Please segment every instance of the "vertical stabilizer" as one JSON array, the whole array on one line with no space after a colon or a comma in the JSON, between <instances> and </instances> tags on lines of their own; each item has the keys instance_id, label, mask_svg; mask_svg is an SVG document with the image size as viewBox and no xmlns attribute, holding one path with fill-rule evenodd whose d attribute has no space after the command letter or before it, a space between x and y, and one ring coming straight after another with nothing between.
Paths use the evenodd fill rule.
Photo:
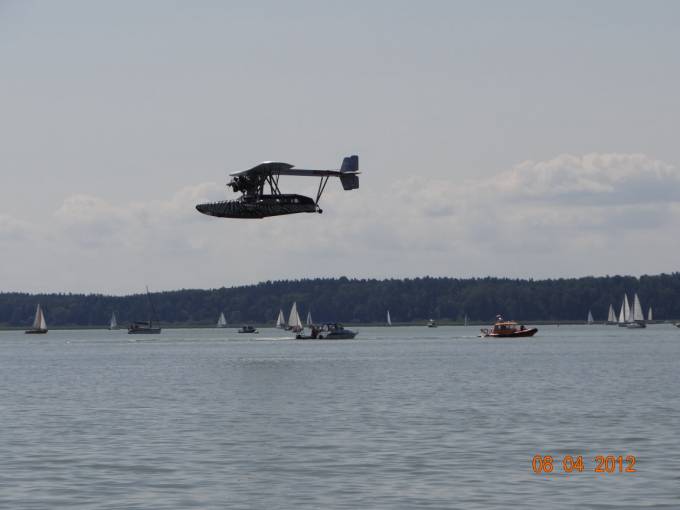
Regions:
<instances>
[{"instance_id":1,"label":"vertical stabilizer","mask_svg":"<svg viewBox=\"0 0 680 510\"><path fill-rule=\"evenodd\" d=\"M357 155L344 157L340 170L341 173L346 173L346 175L341 175L340 179L344 190L359 189L359 178L357 174L359 171L359 161Z\"/></svg>"}]
</instances>

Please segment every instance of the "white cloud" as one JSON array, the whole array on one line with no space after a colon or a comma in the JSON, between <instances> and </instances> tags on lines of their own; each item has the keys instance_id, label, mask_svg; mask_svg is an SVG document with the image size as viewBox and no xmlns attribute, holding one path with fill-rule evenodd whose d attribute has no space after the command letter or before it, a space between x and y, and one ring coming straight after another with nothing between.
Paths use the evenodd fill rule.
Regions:
<instances>
[{"instance_id":1,"label":"white cloud","mask_svg":"<svg viewBox=\"0 0 680 510\"><path fill-rule=\"evenodd\" d=\"M510 170L501 174L494 181L494 186L499 193L508 196L516 196L540 200L563 201L594 205L604 204L643 203L657 203L663 201L678 201L677 189L680 184L680 170L670 164L650 158L642 154L595 154L579 156L564 154L547 161L525 161L516 165Z\"/></svg>"},{"instance_id":2,"label":"white cloud","mask_svg":"<svg viewBox=\"0 0 680 510\"><path fill-rule=\"evenodd\" d=\"M53 215L39 224L32 224L0 214L0 241L12 244L14 257L21 257L23 264L0 268L0 277L13 289L23 289L39 272L41 289L120 292L141 290L146 282L154 288L207 287L254 282L259 280L339 275L388 277L433 274L461 276L489 274L538 277L614 273L650 273L677 269L674 255L679 244L674 233L680 225L680 202L676 196L680 174L674 166L639 154L591 154L583 156L563 155L547 161L524 161L489 179L471 181L437 180L413 177L376 188L364 186L359 191L345 192L331 182L322 203L324 214L305 214L256 220L225 220L200 215L193 206L198 203L227 197L223 184L203 183L182 188L168 198L114 204L99 197L78 194L67 197Z\"/></svg>"}]
</instances>

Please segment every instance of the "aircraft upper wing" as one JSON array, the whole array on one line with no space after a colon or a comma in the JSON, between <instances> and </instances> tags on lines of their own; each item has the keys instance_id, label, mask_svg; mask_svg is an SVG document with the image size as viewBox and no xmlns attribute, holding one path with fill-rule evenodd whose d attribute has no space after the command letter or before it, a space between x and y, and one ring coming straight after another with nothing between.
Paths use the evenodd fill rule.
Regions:
<instances>
[{"instance_id":1,"label":"aircraft upper wing","mask_svg":"<svg viewBox=\"0 0 680 510\"><path fill-rule=\"evenodd\" d=\"M309 176L313 177L334 176L340 176L343 174L358 174L358 171L348 171L342 172L339 170L305 169L295 168L294 165L281 162L264 162L250 169L228 174L231 176L240 176L250 174L272 174L296 176Z\"/></svg>"},{"instance_id":2,"label":"aircraft upper wing","mask_svg":"<svg viewBox=\"0 0 680 510\"><path fill-rule=\"evenodd\" d=\"M356 176L360 173L358 166L358 156L355 155L344 158L341 169L306 169L296 168L292 165L288 163L267 161L259 164L252 168L247 170L231 173L230 176L258 175L281 175L300 176L323 177L331 176L340 177L343 182L343 186L350 182L354 183L356 178L351 178L352 175ZM354 189L353 187L348 189Z\"/></svg>"},{"instance_id":3,"label":"aircraft upper wing","mask_svg":"<svg viewBox=\"0 0 680 510\"><path fill-rule=\"evenodd\" d=\"M282 162L271 162L270 161L261 163L250 169L232 173L231 172L230 176L238 176L250 174L268 174L279 173L283 170L292 169L294 165Z\"/></svg>"}]
</instances>

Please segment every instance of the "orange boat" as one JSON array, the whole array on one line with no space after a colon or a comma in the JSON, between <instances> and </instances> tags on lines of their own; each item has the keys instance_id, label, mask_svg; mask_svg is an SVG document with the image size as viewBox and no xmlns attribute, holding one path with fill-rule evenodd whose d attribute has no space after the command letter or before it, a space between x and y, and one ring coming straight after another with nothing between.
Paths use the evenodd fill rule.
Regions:
<instances>
[{"instance_id":1,"label":"orange boat","mask_svg":"<svg viewBox=\"0 0 680 510\"><path fill-rule=\"evenodd\" d=\"M504 321L500 315L496 317L496 321L492 329L487 328L481 329L482 337L529 337L534 335L539 330L536 328L527 328L523 325L518 325L518 323L514 321Z\"/></svg>"}]
</instances>

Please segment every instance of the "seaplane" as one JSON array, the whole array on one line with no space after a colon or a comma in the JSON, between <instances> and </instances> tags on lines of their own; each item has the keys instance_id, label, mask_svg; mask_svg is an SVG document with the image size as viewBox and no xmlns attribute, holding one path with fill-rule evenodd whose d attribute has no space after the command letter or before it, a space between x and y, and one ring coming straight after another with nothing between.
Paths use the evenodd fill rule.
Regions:
<instances>
[{"instance_id":1,"label":"seaplane","mask_svg":"<svg viewBox=\"0 0 680 510\"><path fill-rule=\"evenodd\" d=\"M298 168L291 164L280 162L263 162L250 169L229 174L233 179L226 185L242 195L236 199L195 205L198 211L207 215L225 218L240 218L249 219L300 213L322 213L319 202L330 177L338 177L344 190L359 189L359 162L356 154L344 158L340 169L332 170ZM320 177L316 199L298 194L283 194L279 188L279 176L291 176Z\"/></svg>"}]
</instances>

